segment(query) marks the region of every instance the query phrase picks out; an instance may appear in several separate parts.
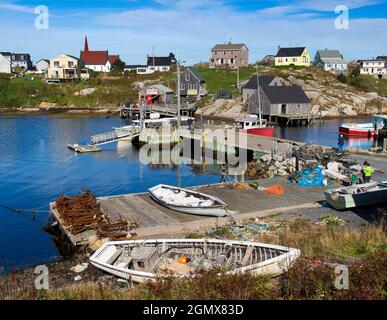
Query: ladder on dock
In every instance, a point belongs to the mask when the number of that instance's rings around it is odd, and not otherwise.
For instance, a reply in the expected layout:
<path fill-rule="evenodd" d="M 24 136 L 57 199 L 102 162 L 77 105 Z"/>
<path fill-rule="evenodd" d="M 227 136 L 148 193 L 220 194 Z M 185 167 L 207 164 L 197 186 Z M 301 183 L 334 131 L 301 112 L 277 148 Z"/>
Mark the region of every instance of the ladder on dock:
<path fill-rule="evenodd" d="M 95 135 L 90 137 L 91 143 L 91 144 L 95 146 L 100 145 L 116 142 L 122 139 L 130 139 L 135 137 L 139 135 L 140 133 L 140 128 L 138 127 L 130 127 L 128 128 L 123 128 L 117 129 L 113 131 L 101 134 Z"/>

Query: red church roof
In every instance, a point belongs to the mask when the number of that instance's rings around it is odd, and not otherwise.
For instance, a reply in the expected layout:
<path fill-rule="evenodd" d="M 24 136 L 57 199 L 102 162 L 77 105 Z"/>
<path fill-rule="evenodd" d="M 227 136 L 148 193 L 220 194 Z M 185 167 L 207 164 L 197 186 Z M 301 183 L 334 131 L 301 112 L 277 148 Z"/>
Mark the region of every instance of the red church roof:
<path fill-rule="evenodd" d="M 119 56 L 117 55 L 110 55 L 109 56 L 108 51 L 90 51 L 89 49 L 87 37 L 85 37 L 84 51 L 81 51 L 80 58 L 84 63 L 86 65 L 105 65 L 109 61 L 111 64 L 119 58 Z"/>
<path fill-rule="evenodd" d="M 108 60 L 108 51 L 81 51 L 80 59 L 84 62 L 85 65 L 106 65 L 106 64 Z"/>

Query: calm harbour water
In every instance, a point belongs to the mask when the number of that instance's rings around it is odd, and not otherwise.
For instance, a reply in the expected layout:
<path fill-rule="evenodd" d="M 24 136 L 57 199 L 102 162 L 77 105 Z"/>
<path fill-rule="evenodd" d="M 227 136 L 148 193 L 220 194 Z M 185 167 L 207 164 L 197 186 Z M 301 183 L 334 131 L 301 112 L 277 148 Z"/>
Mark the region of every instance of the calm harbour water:
<path fill-rule="evenodd" d="M 0 115 L 0 206 L 26 209 L 43 207 L 63 193 L 70 195 L 78 194 L 82 188 L 88 188 L 98 196 L 142 192 L 159 183 L 176 184 L 180 176 L 183 187 L 211 183 L 220 182 L 218 170 L 209 170 L 206 174 L 200 173 L 189 166 L 183 165 L 179 168 L 155 168 L 143 165 L 138 160 L 138 151 L 128 143 L 105 145 L 101 153 L 79 155 L 67 149 L 67 144 L 80 142 L 87 139 L 90 135 L 110 131 L 112 127 L 118 127 L 129 123 L 114 117 L 109 119 L 94 117 L 72 117 L 57 115 Z M 42 229 L 48 214 L 44 212 L 37 213 L 34 221 L 31 213 L 16 213 L 0 207 L 0 270 L 8 270 L 13 267 L 22 267 L 45 262 L 57 258 L 58 254 L 49 236 Z M 332 120 L 306 128 L 276 128 L 277 136 L 289 139 L 317 143 L 337 147 L 339 120 Z M 348 140 L 344 147 L 352 146 L 367 150 L 372 143 L 372 139 Z M 47 210 L 46 207 L 39 210 Z"/>

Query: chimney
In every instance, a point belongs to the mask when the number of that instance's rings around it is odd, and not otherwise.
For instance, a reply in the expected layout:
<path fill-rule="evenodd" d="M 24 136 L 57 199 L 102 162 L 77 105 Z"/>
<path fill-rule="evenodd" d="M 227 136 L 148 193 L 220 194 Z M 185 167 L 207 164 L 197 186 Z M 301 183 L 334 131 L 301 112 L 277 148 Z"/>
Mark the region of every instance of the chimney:
<path fill-rule="evenodd" d="M 282 46 L 278 45 L 278 53 L 280 51 L 281 47 Z"/>
<path fill-rule="evenodd" d="M 89 51 L 88 41 L 87 36 L 85 38 L 84 51 L 87 52 Z"/>

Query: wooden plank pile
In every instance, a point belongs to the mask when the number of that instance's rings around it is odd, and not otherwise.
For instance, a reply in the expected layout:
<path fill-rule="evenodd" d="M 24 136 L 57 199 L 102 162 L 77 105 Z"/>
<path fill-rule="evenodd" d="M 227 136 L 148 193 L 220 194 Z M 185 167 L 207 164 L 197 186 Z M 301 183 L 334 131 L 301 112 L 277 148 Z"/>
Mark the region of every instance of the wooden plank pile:
<path fill-rule="evenodd" d="M 99 204 L 95 196 L 88 190 L 84 190 L 80 196 L 75 196 L 71 197 L 63 195 L 56 200 L 56 207 L 59 213 L 64 226 L 74 235 L 82 233 L 89 230 L 95 230 L 98 237 L 101 238 L 109 238 L 113 240 L 122 240 L 130 238 L 129 232 L 137 226 L 121 218 L 119 221 L 112 222 L 109 217 L 102 212 Z"/>

